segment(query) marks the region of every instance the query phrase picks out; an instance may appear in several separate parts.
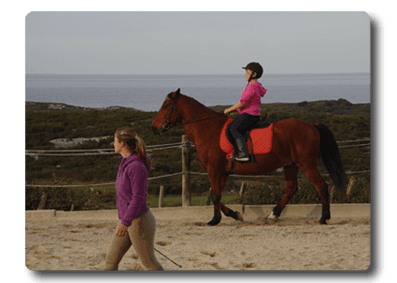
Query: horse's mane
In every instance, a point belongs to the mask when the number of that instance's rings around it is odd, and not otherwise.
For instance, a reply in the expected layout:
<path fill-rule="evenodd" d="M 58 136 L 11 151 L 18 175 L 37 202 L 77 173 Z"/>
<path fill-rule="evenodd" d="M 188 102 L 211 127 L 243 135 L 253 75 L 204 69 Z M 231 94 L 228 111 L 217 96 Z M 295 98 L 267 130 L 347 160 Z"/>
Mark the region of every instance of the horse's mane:
<path fill-rule="evenodd" d="M 208 111 L 210 113 L 219 115 L 225 117 L 229 117 L 226 115 L 221 111 L 218 112 L 211 109 L 206 106 L 192 97 L 186 95 L 180 94 L 182 95 L 186 98 L 188 98 L 186 99 L 191 101 L 189 101 L 190 103 L 192 102 L 197 104 Z"/>

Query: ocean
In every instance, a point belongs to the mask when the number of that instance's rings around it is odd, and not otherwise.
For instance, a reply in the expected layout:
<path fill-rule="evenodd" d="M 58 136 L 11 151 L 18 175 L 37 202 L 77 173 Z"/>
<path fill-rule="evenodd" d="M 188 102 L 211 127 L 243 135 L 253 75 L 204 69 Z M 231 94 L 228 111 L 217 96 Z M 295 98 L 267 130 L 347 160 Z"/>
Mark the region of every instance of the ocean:
<path fill-rule="evenodd" d="M 144 111 L 158 111 L 167 94 L 180 88 L 182 94 L 192 97 L 207 106 L 226 105 L 235 104 L 239 99 L 246 83 L 244 74 L 236 75 L 64 75 L 26 74 L 26 101 L 63 103 L 76 106 L 99 108 L 114 106 L 130 107 Z M 341 73 L 335 74 L 266 74 L 258 80 L 268 90 L 261 103 L 296 103 L 304 101 L 335 100 L 342 98 L 354 103 L 371 103 L 370 86 L 371 79 L 369 73 Z"/>

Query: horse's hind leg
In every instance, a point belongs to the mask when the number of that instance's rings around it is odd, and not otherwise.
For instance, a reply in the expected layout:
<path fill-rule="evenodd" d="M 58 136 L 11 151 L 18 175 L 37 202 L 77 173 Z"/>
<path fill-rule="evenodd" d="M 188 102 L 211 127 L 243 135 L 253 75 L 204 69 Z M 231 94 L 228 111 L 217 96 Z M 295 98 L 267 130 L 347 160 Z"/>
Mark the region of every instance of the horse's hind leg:
<path fill-rule="evenodd" d="M 328 191 L 328 187 L 324 180 L 318 171 L 316 167 L 311 168 L 313 169 L 306 170 L 302 170 L 308 178 L 310 182 L 314 185 L 321 198 L 322 208 L 322 215 L 319 221 L 319 223 L 324 224 L 326 224 L 326 220 L 330 220 L 330 209 Z"/>
<path fill-rule="evenodd" d="M 283 197 L 273 210 L 269 217 L 269 219 L 277 219 L 280 215 L 282 211 L 283 210 L 290 199 L 298 189 L 297 184 L 297 178 L 298 168 L 295 164 L 292 164 L 284 166 L 284 172 L 286 183 L 285 193 Z"/>

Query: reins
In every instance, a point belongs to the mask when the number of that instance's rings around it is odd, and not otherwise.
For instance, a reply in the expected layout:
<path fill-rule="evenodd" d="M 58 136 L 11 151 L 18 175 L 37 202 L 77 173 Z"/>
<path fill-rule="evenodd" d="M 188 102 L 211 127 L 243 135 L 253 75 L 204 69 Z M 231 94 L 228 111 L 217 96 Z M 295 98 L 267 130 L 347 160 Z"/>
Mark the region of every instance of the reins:
<path fill-rule="evenodd" d="M 179 92 L 175 98 L 175 100 L 171 97 L 172 93 L 171 92 L 168 96 L 167 94 L 167 98 L 172 104 L 171 109 L 167 120 L 166 125 L 162 126 L 166 129 L 168 129 L 172 126 L 183 125 L 195 122 L 206 120 L 208 119 L 218 117 L 216 116 L 209 116 L 192 120 L 185 122 L 178 122 L 179 115 L 175 105 L 175 101 L 179 96 Z M 174 110 L 175 110 L 176 116 L 176 123 L 172 123 L 170 122 L 171 116 Z"/>
<path fill-rule="evenodd" d="M 181 123 L 182 125 L 195 122 L 205 120 L 212 118 L 214 118 L 217 116 L 209 116 L 202 118 L 189 121 Z"/>

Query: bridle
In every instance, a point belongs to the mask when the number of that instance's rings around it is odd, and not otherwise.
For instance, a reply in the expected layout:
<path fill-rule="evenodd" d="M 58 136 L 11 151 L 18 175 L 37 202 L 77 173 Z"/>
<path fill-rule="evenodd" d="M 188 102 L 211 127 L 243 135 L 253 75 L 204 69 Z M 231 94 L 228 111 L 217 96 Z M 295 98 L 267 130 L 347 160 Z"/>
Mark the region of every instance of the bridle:
<path fill-rule="evenodd" d="M 166 100 L 168 99 L 171 103 L 171 110 L 170 110 L 168 118 L 165 124 L 162 126 L 164 130 L 168 130 L 172 127 L 178 125 L 179 116 L 175 105 L 175 100 L 171 97 L 172 93 L 169 93 L 166 98 Z M 172 114 L 175 109 L 176 117 L 176 123 L 171 123 L 170 121 Z M 168 104 L 165 104 L 162 108 L 162 109 L 166 109 L 168 106 Z M 176 98 L 178 98 L 178 92 Z"/>
<path fill-rule="evenodd" d="M 169 93 L 166 98 L 166 100 L 168 99 L 171 103 L 171 109 L 167 120 L 165 124 L 162 126 L 164 130 L 168 130 L 172 127 L 179 125 L 183 125 L 186 124 L 200 121 L 205 120 L 212 118 L 214 118 L 217 116 L 209 116 L 202 118 L 197 119 L 184 122 L 179 121 L 179 115 L 175 105 L 176 100 L 180 95 L 179 91 L 177 91 L 176 94 L 175 98 L 172 98 L 172 94 L 174 93 Z M 171 121 L 170 121 L 173 111 L 175 111 L 176 117 L 176 121 L 175 123 L 171 123 Z M 162 109 L 166 109 L 168 106 L 168 104 L 167 104 L 163 106 Z"/>

